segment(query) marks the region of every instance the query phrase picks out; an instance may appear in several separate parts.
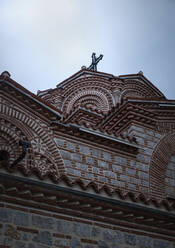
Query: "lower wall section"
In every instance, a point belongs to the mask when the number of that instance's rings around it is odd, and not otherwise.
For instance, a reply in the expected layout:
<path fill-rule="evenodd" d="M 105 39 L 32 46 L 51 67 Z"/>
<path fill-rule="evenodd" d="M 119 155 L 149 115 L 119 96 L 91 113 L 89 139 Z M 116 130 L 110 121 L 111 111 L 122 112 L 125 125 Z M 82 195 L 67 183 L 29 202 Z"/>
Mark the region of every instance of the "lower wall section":
<path fill-rule="evenodd" d="M 172 240 L 165 236 L 158 235 L 149 233 L 145 233 L 140 230 L 128 230 L 118 226 L 107 225 L 102 223 L 64 215 L 57 213 L 42 211 L 30 208 L 22 208 L 12 204 L 0 203 L 0 248 L 48 248 L 52 247 L 67 248 L 135 248 L 175 248 L 175 241 Z"/>

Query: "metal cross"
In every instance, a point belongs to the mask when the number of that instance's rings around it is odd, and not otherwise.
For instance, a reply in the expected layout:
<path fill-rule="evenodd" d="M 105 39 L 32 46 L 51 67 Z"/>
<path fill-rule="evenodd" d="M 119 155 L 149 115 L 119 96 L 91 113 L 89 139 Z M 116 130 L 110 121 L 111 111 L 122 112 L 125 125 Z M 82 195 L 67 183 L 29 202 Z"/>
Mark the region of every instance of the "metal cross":
<path fill-rule="evenodd" d="M 92 62 L 88 69 L 90 70 L 97 71 L 97 65 L 99 61 L 103 58 L 103 55 L 101 55 L 98 57 L 96 57 L 96 53 L 92 53 L 92 54 L 91 58 L 92 56 Z"/>

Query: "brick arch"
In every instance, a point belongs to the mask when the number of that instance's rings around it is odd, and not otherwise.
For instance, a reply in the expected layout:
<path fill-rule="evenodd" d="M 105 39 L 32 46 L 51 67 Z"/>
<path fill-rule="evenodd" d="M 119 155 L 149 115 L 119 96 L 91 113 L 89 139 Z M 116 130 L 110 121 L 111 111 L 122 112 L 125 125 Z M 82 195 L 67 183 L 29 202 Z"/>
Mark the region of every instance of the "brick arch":
<path fill-rule="evenodd" d="M 81 103 L 85 101 L 87 103 L 84 105 L 92 104 L 92 106 L 103 112 L 107 112 L 108 111 L 115 105 L 115 101 L 113 96 L 112 93 L 112 89 L 111 82 L 108 81 L 101 78 L 92 77 L 88 77 L 86 78 L 82 78 L 78 79 L 75 81 L 66 85 L 62 93 L 63 98 L 64 96 L 64 101 L 62 107 L 62 111 L 65 113 L 69 113 L 74 107 L 77 103 L 78 102 L 80 106 L 82 104 Z"/>
<path fill-rule="evenodd" d="M 0 107 L 0 118 L 1 116 L 4 120 L 4 116 L 6 116 L 6 119 L 13 121 L 13 122 L 19 129 L 23 129 L 28 136 L 28 138 L 31 142 L 37 137 L 42 137 L 43 142 L 45 143 L 53 158 L 54 162 L 55 172 L 53 172 L 59 176 L 62 173 L 65 174 L 65 168 L 64 163 L 61 156 L 56 144 L 50 135 L 52 134 L 52 131 L 44 124 L 23 112 L 19 109 L 17 110 L 11 106 L 5 104 L 1 104 Z M 61 170 L 61 173 L 58 172 Z"/>
<path fill-rule="evenodd" d="M 86 90 L 87 87 L 93 89 L 94 89 L 98 88 L 108 90 L 106 91 L 110 92 L 112 88 L 111 86 L 111 82 L 108 80 L 102 78 L 92 77 L 89 77 L 85 78 L 80 78 L 64 86 L 64 91 L 62 92 L 62 96 L 66 98 L 70 95 L 74 94 L 74 93 L 78 88 L 84 90 Z"/>
<path fill-rule="evenodd" d="M 17 136 L 17 133 L 20 133 L 21 135 L 21 139 L 23 138 L 29 140 L 33 137 L 33 135 L 32 131 L 28 128 L 25 127 L 21 122 L 14 118 L 10 118 L 10 116 L 2 114 L 1 113 L 0 111 L 0 116 L 1 126 L 4 122 L 4 128 L 6 128 L 7 127 L 5 123 L 10 123 L 8 124 L 12 126 L 11 131 L 10 131 L 12 136 L 14 136 L 19 142 L 19 138 L 16 138 L 20 135 Z"/>
<path fill-rule="evenodd" d="M 157 145 L 154 149 L 151 159 L 150 166 L 150 193 L 155 197 L 159 197 L 164 198 L 166 197 L 165 180 L 165 175 L 169 160 L 170 160 L 171 156 L 175 154 L 175 133 L 171 133 L 164 136 Z"/>
<path fill-rule="evenodd" d="M 93 103 L 94 107 L 101 110 L 101 111 L 105 112 L 109 111 L 110 108 L 108 100 L 106 96 L 102 93 L 98 91 L 92 90 L 88 90 L 84 91 L 75 95 L 74 97 L 67 98 L 65 102 L 63 104 L 63 111 L 67 112 L 68 113 L 73 109 L 75 105 L 79 104 L 80 106 L 85 100 L 86 104 L 91 103 Z"/>
<path fill-rule="evenodd" d="M 128 80 L 127 81 L 126 79 L 124 88 L 122 90 L 120 98 L 121 100 L 125 100 L 127 97 L 131 97 L 138 96 L 144 98 L 163 97 L 163 95 L 158 94 L 156 91 L 149 86 L 142 83 L 138 81 Z"/>

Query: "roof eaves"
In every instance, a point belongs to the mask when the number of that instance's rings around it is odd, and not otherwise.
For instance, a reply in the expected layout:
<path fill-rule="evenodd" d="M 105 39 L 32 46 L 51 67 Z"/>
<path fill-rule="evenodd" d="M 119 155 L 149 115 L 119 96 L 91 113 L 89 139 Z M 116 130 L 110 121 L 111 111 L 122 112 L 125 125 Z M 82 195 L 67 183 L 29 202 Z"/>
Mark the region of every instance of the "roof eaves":
<path fill-rule="evenodd" d="M 145 83 L 149 83 L 150 87 L 156 91 L 159 95 L 160 97 L 164 97 L 165 99 L 165 97 L 161 91 L 156 87 L 155 87 L 153 83 L 147 79 L 144 75 L 140 74 L 128 74 L 126 75 L 119 75 L 119 78 L 124 79 L 142 79 Z"/>
<path fill-rule="evenodd" d="M 10 79 L 6 77 L 7 78 L 0 77 L 0 83 L 3 82 L 4 82 L 14 89 L 21 93 L 22 94 L 26 96 L 35 102 L 51 112 L 59 118 L 57 119 L 61 119 L 62 116 L 55 110 L 50 107 L 44 103 L 42 102 L 44 101 L 39 101 L 41 100 L 36 98 L 39 98 L 32 93 L 20 85 L 19 84 L 20 88 L 14 85 L 13 82 L 15 82 L 17 84 L 16 82 L 11 79 Z"/>

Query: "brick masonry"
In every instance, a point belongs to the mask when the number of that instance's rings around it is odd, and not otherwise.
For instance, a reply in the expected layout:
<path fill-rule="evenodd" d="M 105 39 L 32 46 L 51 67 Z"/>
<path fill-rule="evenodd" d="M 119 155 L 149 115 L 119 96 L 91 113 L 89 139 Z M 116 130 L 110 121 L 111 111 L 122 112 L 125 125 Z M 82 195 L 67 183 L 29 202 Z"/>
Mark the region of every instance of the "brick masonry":
<path fill-rule="evenodd" d="M 129 128 L 128 133 L 136 137 L 138 143 L 140 147 L 139 152 L 135 158 L 128 155 L 122 155 L 116 152 L 112 152 L 93 145 L 81 144 L 78 142 L 73 142 L 72 140 L 66 139 L 63 137 L 55 137 L 55 141 L 60 149 L 61 153 L 66 169 L 67 173 L 71 176 L 75 177 L 79 177 L 87 181 L 94 180 L 100 184 L 105 184 L 109 185 L 114 188 L 126 189 L 130 191 L 138 192 L 149 193 L 149 169 L 151 157 L 153 152 L 154 148 L 161 138 L 160 134 L 152 130 L 134 125 Z"/>
<path fill-rule="evenodd" d="M 166 203 L 168 197 L 175 198 L 175 161 L 174 157 L 175 135 L 170 133 L 165 137 L 156 131 L 156 126 L 148 128 L 150 122 L 152 126 L 150 118 L 145 126 L 141 125 L 144 114 L 135 121 L 131 115 L 128 119 L 121 117 L 129 123 L 123 129 L 129 136 L 135 136 L 139 147 L 137 155 L 120 150 L 116 150 L 98 144 L 95 140 L 91 142 L 82 137 L 74 139 L 73 132 L 64 133 L 54 126 L 52 120 L 58 124 L 55 115 L 31 100 L 34 95 L 30 95 L 30 99 L 11 88 L 7 85 L 1 89 L 2 84 L 1 80 L 0 91 L 0 132 L 0 151 L 7 151 L 10 155 L 10 163 L 20 155 L 22 149 L 18 145 L 20 138 L 31 141 L 31 147 L 28 151 L 27 156 L 12 174 L 25 178 L 30 177 L 35 180 L 45 180 L 45 182 L 59 184 L 62 178 L 68 180 L 68 177 L 72 179 L 80 179 L 86 184 L 92 182 L 100 186 L 106 185 L 114 190 L 126 193 L 136 196 L 142 192 L 145 197 L 145 201 L 148 205 L 150 196 Z M 117 226 L 120 221 L 114 226 L 109 223 L 91 220 L 76 217 L 72 215 L 66 216 L 65 210 L 60 207 L 58 212 L 53 213 L 49 207 L 47 212 L 34 209 L 35 205 L 28 205 L 17 198 L 15 184 L 7 194 L 7 199 L 11 193 L 15 199 L 9 204 L 1 205 L 0 212 L 0 248 L 47 248 L 51 247 L 74 248 L 109 248 L 113 247 L 128 248 L 175 248 L 174 239 L 170 236 L 161 235 L 155 232 L 136 230 L 126 226 Z M 72 109 L 78 105 L 76 93 L 69 97 L 73 90 L 79 94 L 81 102 L 88 93 L 87 106 L 95 100 L 97 113 L 110 115 L 113 105 L 112 95 L 111 80 L 101 80 L 96 78 L 90 90 L 84 92 L 72 82 L 71 85 L 65 87 L 64 97 L 63 112 L 71 113 Z M 115 127 L 117 119 L 111 124 L 114 132 L 110 134 L 110 130 L 106 130 L 107 134 L 118 137 Z M 145 91 L 142 92 L 141 97 L 147 92 L 147 96 L 153 94 L 152 90 L 146 85 Z M 23 192 L 23 197 L 29 200 L 33 197 L 30 192 Z M 8 174 L 12 172 L 3 167 L 2 171 Z M 84 87 L 84 78 L 81 78 L 81 87 Z M 74 186 L 74 182 L 66 185 L 66 187 Z M 24 208 L 12 204 L 24 204 Z M 127 98 L 128 91 L 121 99 Z M 63 99 L 60 95 L 59 106 Z M 142 83 L 140 88 L 137 92 L 144 88 Z M 103 102 L 105 95 L 108 102 Z M 0 190 L 4 195 L 3 186 Z M 134 82 L 133 90 L 137 88 Z M 84 122 L 76 123 L 81 126 Z M 125 198 L 126 202 L 132 199 Z M 85 122 L 89 119 L 87 114 Z M 92 105 L 90 111 L 94 111 Z M 96 93 L 95 98 L 91 96 Z M 21 86 L 15 84 L 17 88 Z M 36 198 L 41 196 L 36 194 Z M 94 189 L 91 193 L 95 194 Z M 116 88 L 117 84 L 112 86 Z M 120 87 L 125 84 L 121 83 Z"/>
<path fill-rule="evenodd" d="M 36 211 L 32 209 L 25 208 L 21 209 L 15 206 L 8 204 L 8 207 L 5 206 L 0 208 L 0 247 L 19 248 L 48 248 L 52 247 L 67 248 L 110 248 L 114 247 L 127 248 L 175 248 L 175 241 L 171 241 L 160 235 L 154 235 L 150 233 L 145 233 L 141 231 L 130 231 L 122 229 L 120 226 L 107 225 L 99 222 L 90 221 L 72 216 L 61 215 L 43 211 Z"/>

